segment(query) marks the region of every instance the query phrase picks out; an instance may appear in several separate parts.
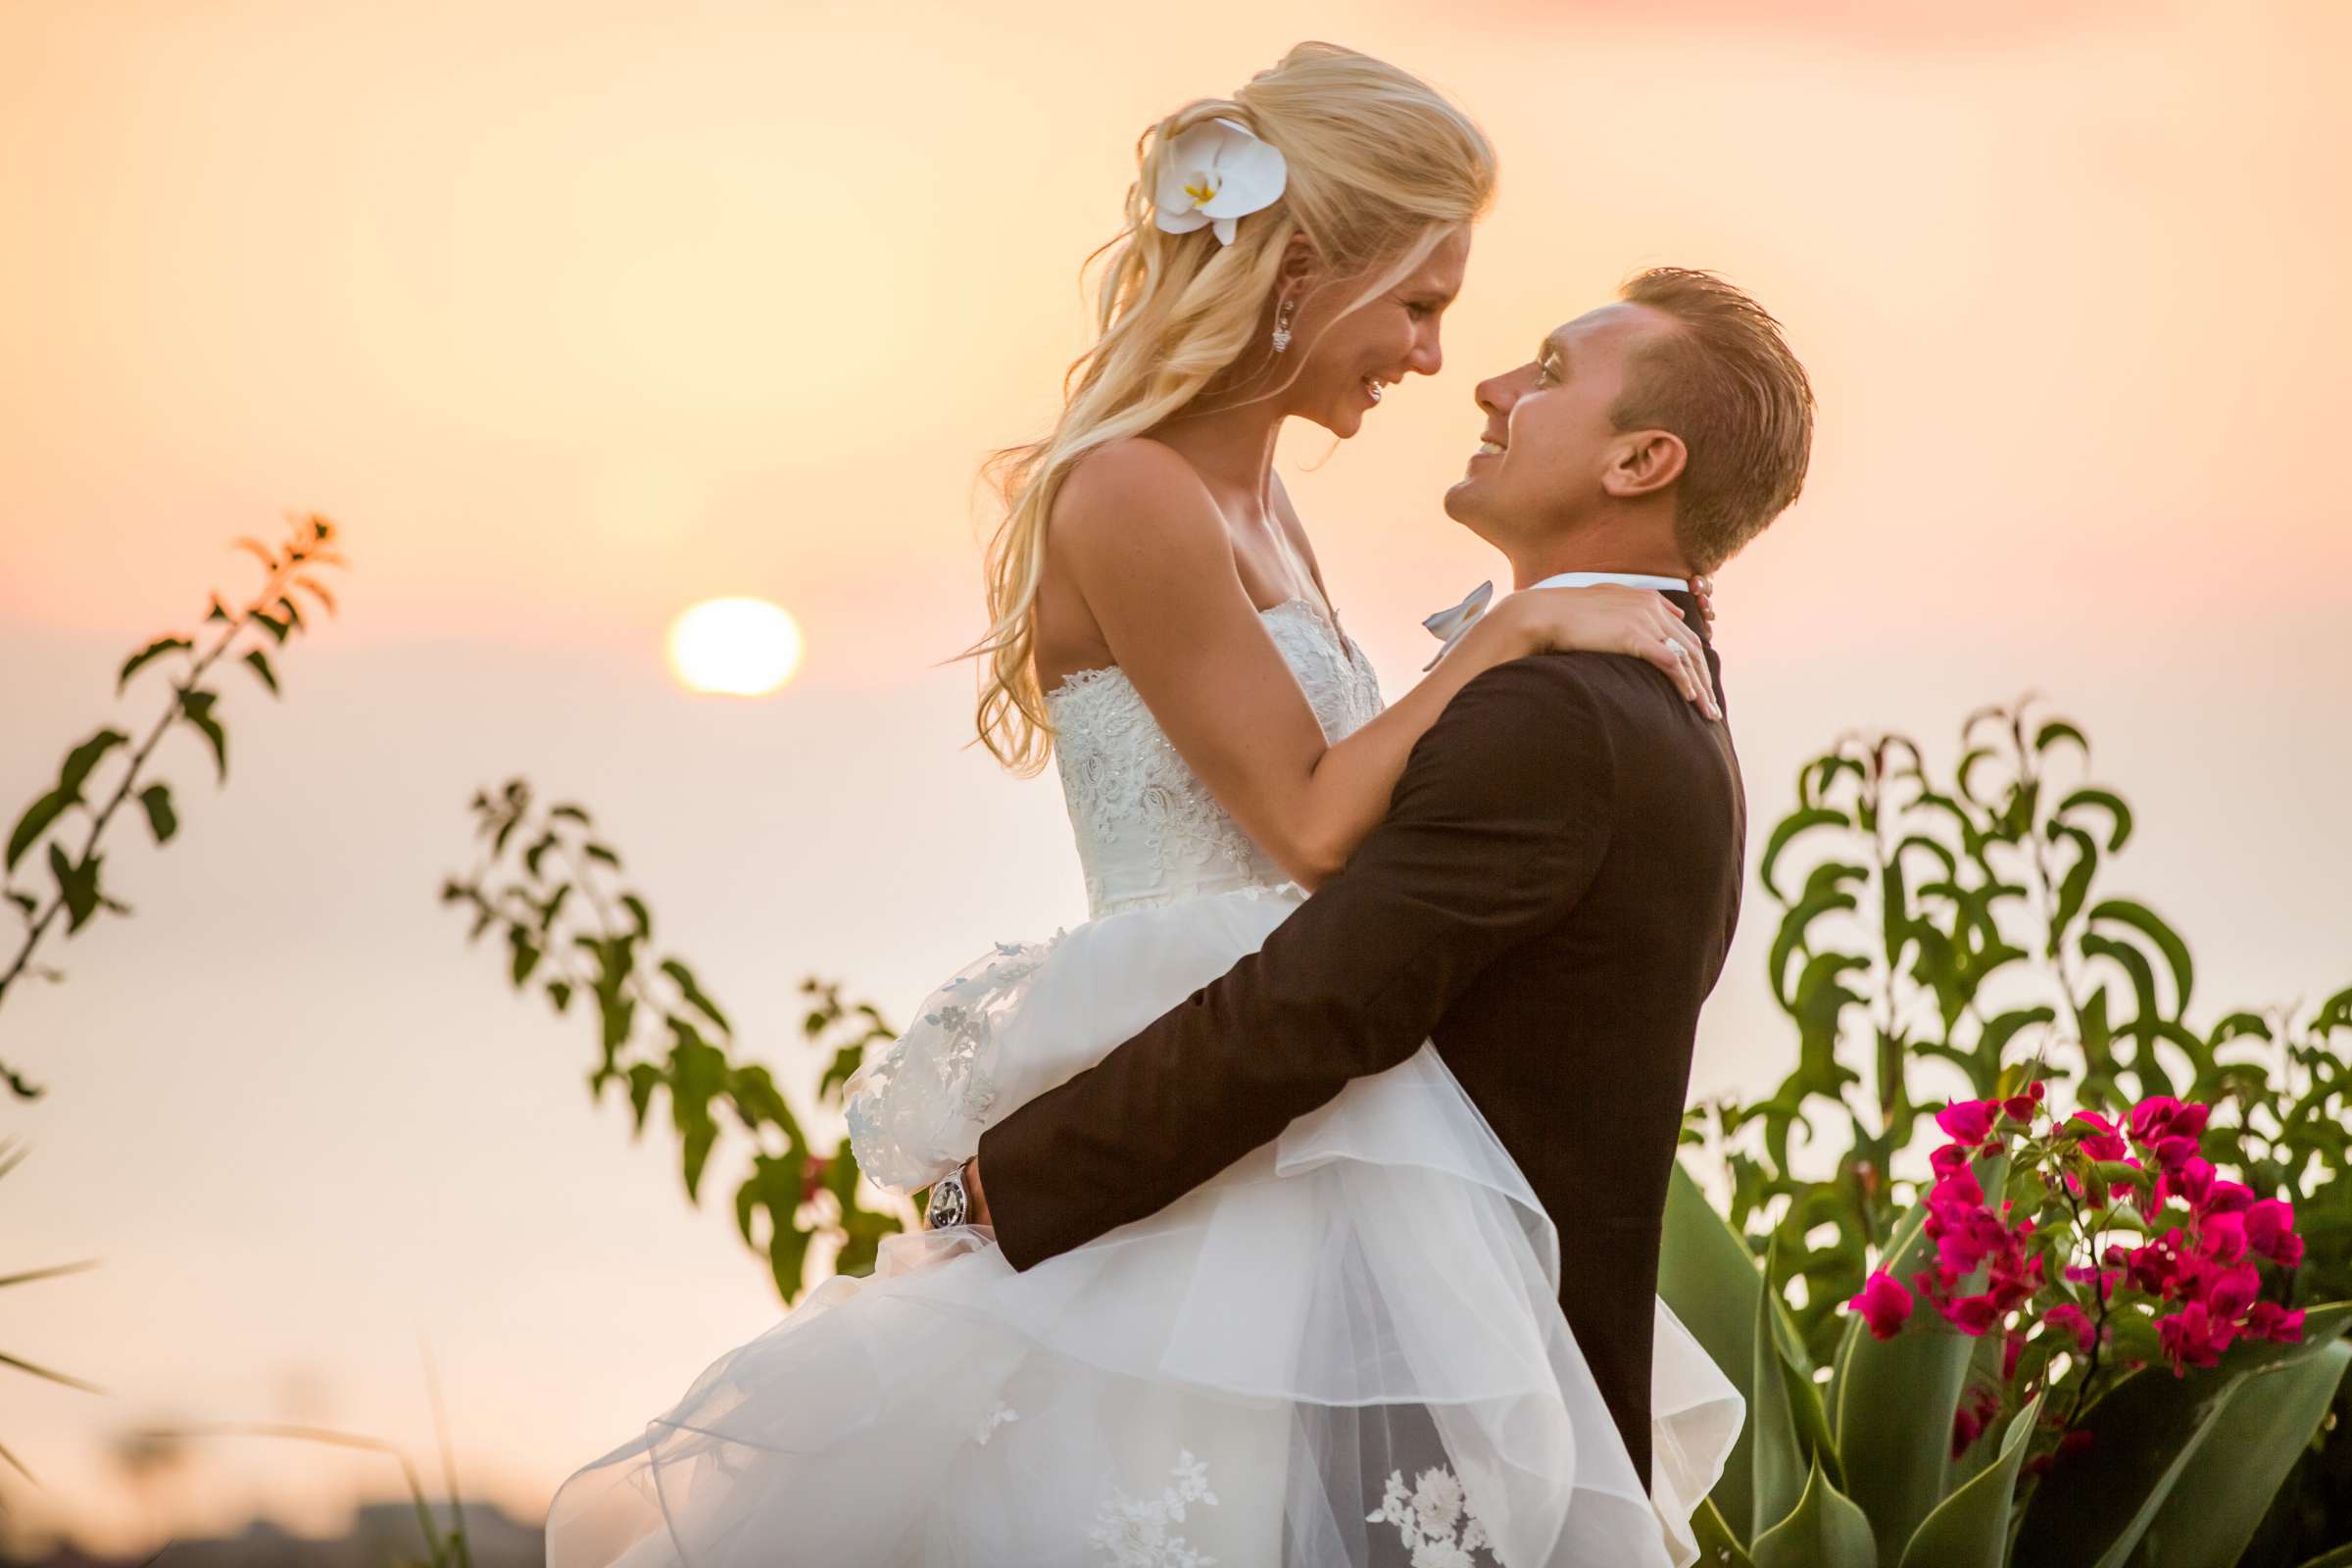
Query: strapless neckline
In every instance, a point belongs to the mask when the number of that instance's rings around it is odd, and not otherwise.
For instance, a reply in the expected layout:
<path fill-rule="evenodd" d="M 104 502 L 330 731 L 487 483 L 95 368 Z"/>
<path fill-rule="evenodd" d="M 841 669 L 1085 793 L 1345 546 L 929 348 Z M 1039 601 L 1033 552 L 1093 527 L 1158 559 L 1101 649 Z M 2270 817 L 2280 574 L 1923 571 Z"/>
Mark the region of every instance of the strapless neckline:
<path fill-rule="evenodd" d="M 1353 652 L 1353 646 L 1334 617 L 1326 612 L 1313 599 L 1300 594 L 1255 611 L 1260 619 L 1295 608 L 1304 612 L 1333 635 L 1334 639 Z M 1051 705 L 1067 693 L 1110 676 L 1123 673 L 1122 666 L 1112 664 L 1070 672 L 1052 690 L 1043 694 L 1046 704 Z"/>
<path fill-rule="evenodd" d="M 1127 672 L 1114 664 L 1072 673 L 1045 697 L 1054 734 L 1054 749 L 1087 889 L 1090 916 L 1233 889 L 1280 887 L 1289 876 L 1242 830 L 1178 753 Z M 1380 711 L 1379 683 L 1368 660 L 1313 599 L 1296 595 L 1257 613 L 1330 744 L 1336 743 Z"/>

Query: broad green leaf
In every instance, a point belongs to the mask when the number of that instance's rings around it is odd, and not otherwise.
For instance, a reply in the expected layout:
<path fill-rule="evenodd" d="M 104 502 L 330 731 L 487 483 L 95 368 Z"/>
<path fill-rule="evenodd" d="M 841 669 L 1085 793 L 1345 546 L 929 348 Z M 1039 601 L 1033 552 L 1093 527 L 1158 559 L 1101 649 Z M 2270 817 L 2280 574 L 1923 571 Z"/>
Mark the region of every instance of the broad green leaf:
<path fill-rule="evenodd" d="M 2082 732 L 2073 723 L 2063 720 L 2053 720 L 2043 725 L 2034 741 L 2036 754 L 2046 752 L 2060 740 L 2071 740 L 2087 756 L 2089 748 L 2088 743 Z"/>
<path fill-rule="evenodd" d="M 2352 1344 L 2340 1334 L 2314 1356 L 2244 1377 L 2151 1523 L 2131 1560 L 2135 1568 L 2160 1568 L 2173 1563 L 2234 1563 L 2243 1552 L 2277 1494 L 2328 1413 L 2347 1366 L 2352 1366 Z"/>
<path fill-rule="evenodd" d="M 1793 1513 L 1755 1540 L 1751 1554 L 1757 1568 L 1877 1568 L 1880 1558 L 1870 1520 L 1856 1504 L 1832 1485 L 1817 1461 L 1809 1473 L 1805 1490 Z"/>
<path fill-rule="evenodd" d="M 278 683 L 265 653 L 257 648 L 244 655 L 243 662 L 253 668 L 273 695 L 280 695 Z"/>
<path fill-rule="evenodd" d="M 2070 795 L 2058 808 L 2058 815 L 2067 815 L 2082 806 L 2097 807 L 2110 814 L 2114 825 L 2106 848 L 2111 852 L 2120 850 L 2131 836 L 2133 826 L 2133 815 L 2127 804 L 2113 792 L 2095 788 L 2082 788 Z"/>
<path fill-rule="evenodd" d="M 192 651 L 192 645 L 188 640 L 177 637 L 168 637 L 155 642 L 131 657 L 121 669 L 118 682 L 118 695 L 125 687 L 129 678 L 140 668 L 155 659 L 174 650 Z"/>
<path fill-rule="evenodd" d="M 70 859 L 60 845 L 52 841 L 48 847 L 48 861 L 57 885 L 69 911 L 69 934 L 79 930 L 99 905 L 98 872 L 103 857 L 94 854 L 77 864 Z"/>
<path fill-rule="evenodd" d="M 1657 1293 L 1753 1407 L 1754 1326 L 1763 1290 L 1762 1277 L 1744 1242 L 1712 1206 L 1702 1190 L 1678 1159 L 1673 1169 L 1663 1222 Z M 1745 1529 L 1753 1513 L 1753 1422 L 1744 1423 L 1711 1495 L 1723 1518 Z"/>
<path fill-rule="evenodd" d="M 1763 1277 L 1766 1288 L 1757 1291 L 1756 1309 L 1751 1325 L 1751 1360 L 1745 1392 L 1748 1402 L 1748 1428 L 1753 1440 L 1753 1498 L 1748 1538 L 1756 1539 L 1793 1511 L 1804 1493 L 1810 1466 L 1805 1445 L 1800 1439 L 1788 1386 L 1783 1376 L 1784 1353 L 1773 1324 L 1778 1254 L 1778 1239 L 1768 1249 Z"/>
<path fill-rule="evenodd" d="M 1787 902 L 1775 883 L 1774 872 L 1779 857 L 1798 835 L 1814 828 L 1827 826 L 1845 827 L 1851 825 L 1843 812 L 1817 808 L 1796 810 L 1786 817 L 1776 826 L 1764 850 L 1759 870 L 1760 879 L 1774 898 Z"/>
<path fill-rule="evenodd" d="M 2293 1365 L 2320 1356 L 2344 1331 L 2352 1302 L 2307 1309 L 2303 1340 L 2297 1344 L 2242 1343 L 2224 1354 L 2221 1365 L 2177 1376 L 2160 1361 L 2125 1376 L 2083 1412 L 2075 1427 L 2091 1435 L 2089 1446 L 2062 1457 L 2034 1488 L 2015 1544 L 2012 1568 L 2123 1568 L 2218 1425 L 2238 1385 L 2255 1372 Z"/>
<path fill-rule="evenodd" d="M 1755 1568 L 1743 1543 L 1729 1529 L 1711 1496 L 1701 1499 L 1690 1518 L 1692 1531 L 1699 1549 L 1698 1561 L 1710 1568 Z"/>
<path fill-rule="evenodd" d="M 518 923 L 510 926 L 511 969 L 512 983 L 519 988 L 527 981 L 542 955 L 542 951 L 531 939 L 527 930 Z"/>
<path fill-rule="evenodd" d="M 1831 1422 L 1838 1450 L 1846 1459 L 1847 1489 L 1872 1522 L 1881 1555 L 1895 1561 L 1921 1523 L 1944 1496 L 1954 1416 L 1978 1340 L 1951 1327 L 1925 1298 L 1917 1298 L 1911 1320 L 1890 1340 L 1873 1338 L 1857 1313 L 1849 1319 L 1837 1358 L 1831 1388 Z M 1916 1297 L 1915 1273 L 1936 1268 L 1937 1244 L 1925 1233 L 1927 1212 L 1924 1197 L 1890 1234 L 1883 1265 Z M 1972 1163 L 1987 1202 L 1997 1209 L 2005 1184 L 2007 1158 L 1990 1154 Z"/>
<path fill-rule="evenodd" d="M 1995 1461 L 1951 1493 L 1922 1523 L 1903 1552 L 1900 1568 L 2004 1568 L 2015 1486 L 2030 1446 L 2030 1439 L 2043 1399 L 2038 1394 L 2012 1418 L 2000 1439 Z"/>
<path fill-rule="evenodd" d="M 202 733 L 215 755 L 218 779 L 225 781 L 225 735 L 220 725 L 211 712 L 218 695 L 209 691 L 190 688 L 179 691 L 180 710 L 186 721 Z"/>
<path fill-rule="evenodd" d="M 6 869 L 13 870 L 26 850 L 42 836 L 65 809 L 79 801 L 77 791 L 61 788 L 51 791 L 35 801 L 20 818 L 11 835 L 6 856 Z"/>
<path fill-rule="evenodd" d="M 147 814 L 154 840 L 159 845 L 170 841 L 176 831 L 177 821 L 171 800 L 168 783 L 158 782 L 140 792 L 139 799 Z"/>
<path fill-rule="evenodd" d="M 725 1016 L 702 991 L 693 973 L 687 965 L 677 959 L 666 959 L 660 966 L 661 971 L 676 984 L 687 1003 L 701 1012 L 721 1030 L 731 1033 L 731 1025 Z"/>
<path fill-rule="evenodd" d="M 114 748 L 128 744 L 128 736 L 110 727 L 100 731 L 74 749 L 68 757 L 61 769 L 59 787 L 78 796 L 82 786 L 101 760 Z"/>
<path fill-rule="evenodd" d="M 2148 938 L 2164 956 L 2173 972 L 2178 1000 L 2172 1015 L 2177 1016 L 2187 1005 L 2193 986 L 2193 962 L 2185 943 L 2172 926 L 2143 905 L 2128 900 L 2107 900 L 2093 907 L 2088 917 L 2092 924 L 2110 921 L 2130 926 Z"/>

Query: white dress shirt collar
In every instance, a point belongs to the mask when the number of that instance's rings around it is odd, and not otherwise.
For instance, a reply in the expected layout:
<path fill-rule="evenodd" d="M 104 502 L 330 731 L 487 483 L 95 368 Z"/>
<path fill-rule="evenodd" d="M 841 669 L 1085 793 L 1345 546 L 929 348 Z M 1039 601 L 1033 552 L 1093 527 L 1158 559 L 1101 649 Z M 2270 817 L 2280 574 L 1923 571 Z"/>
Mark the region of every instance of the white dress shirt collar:
<path fill-rule="evenodd" d="M 1686 579 L 1650 574 L 1592 571 L 1571 571 L 1557 574 L 1531 585 L 1531 588 L 1579 587 L 1600 584 L 1618 584 L 1663 591 L 1690 592 L 1690 584 Z"/>

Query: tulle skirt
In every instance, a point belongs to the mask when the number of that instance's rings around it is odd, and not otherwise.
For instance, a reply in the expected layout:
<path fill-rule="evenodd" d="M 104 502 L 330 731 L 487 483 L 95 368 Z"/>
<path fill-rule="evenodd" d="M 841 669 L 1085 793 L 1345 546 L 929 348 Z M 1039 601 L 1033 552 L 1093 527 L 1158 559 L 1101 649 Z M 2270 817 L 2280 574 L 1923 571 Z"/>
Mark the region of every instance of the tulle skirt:
<path fill-rule="evenodd" d="M 1695 1561 L 1690 1515 L 1718 1478 L 1745 1415 L 1740 1396 L 1661 1299 L 1656 1305 L 1650 1486 L 1644 1489 L 1557 1304 L 1557 1233 L 1508 1155 L 1433 1048 L 1362 1081 L 1165 1210 L 1020 1273 L 980 1227 L 892 1237 L 870 1278 L 828 1280 L 765 1333 L 715 1360 L 668 1412 L 565 1482 L 550 1509 L 550 1568 L 774 1568 L 780 1564 L 1168 1568 L 1368 1565 L 1637 1568 Z M 913 1028 L 853 1086 L 860 1165 L 885 1186 L 919 1186 L 969 1154 L 983 1126 L 1087 1065 L 1254 948 L 1298 903 L 1296 891 L 1237 890 L 1105 915 L 1041 946 L 1002 946 L 932 994 Z"/>

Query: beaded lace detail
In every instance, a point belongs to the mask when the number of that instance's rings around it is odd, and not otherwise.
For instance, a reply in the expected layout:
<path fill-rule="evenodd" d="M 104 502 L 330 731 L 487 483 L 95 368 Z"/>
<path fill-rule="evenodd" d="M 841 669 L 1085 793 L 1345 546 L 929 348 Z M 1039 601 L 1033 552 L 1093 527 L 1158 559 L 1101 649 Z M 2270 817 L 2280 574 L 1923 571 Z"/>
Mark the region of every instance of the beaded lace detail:
<path fill-rule="evenodd" d="M 1290 880 L 1277 863 L 1250 841 L 1179 755 L 1122 669 L 1110 666 L 1070 676 L 1045 698 L 1055 729 L 1055 755 L 1087 890 L 1090 917 L 1213 892 L 1282 885 Z M 1361 653 L 1310 601 L 1299 597 L 1261 611 L 1261 618 L 1311 706 L 1329 741 L 1337 742 L 1377 714 L 1382 707 L 1376 674 Z"/>

